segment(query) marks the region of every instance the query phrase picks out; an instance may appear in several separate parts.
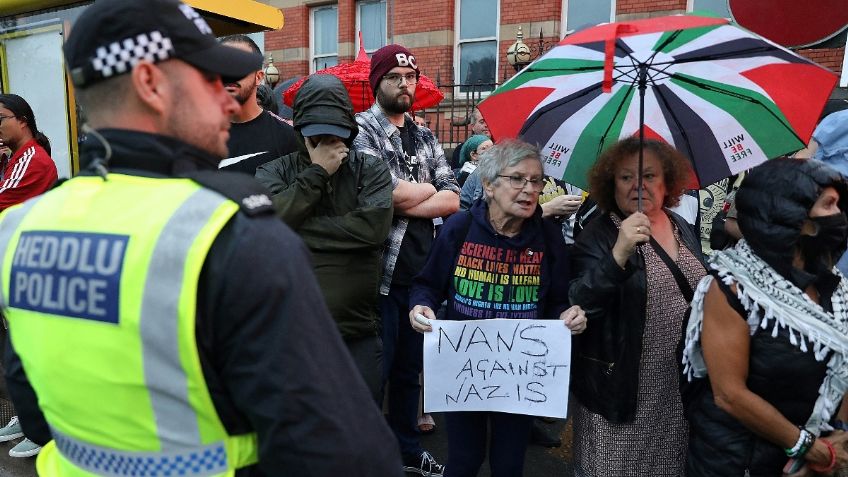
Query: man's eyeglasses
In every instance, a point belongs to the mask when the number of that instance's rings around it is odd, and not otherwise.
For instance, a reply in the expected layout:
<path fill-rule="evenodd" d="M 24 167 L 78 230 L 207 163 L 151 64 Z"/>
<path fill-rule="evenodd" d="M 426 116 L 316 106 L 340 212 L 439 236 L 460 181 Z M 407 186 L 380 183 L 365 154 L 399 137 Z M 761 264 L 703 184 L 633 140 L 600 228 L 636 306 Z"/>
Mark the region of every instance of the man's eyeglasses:
<path fill-rule="evenodd" d="M 533 191 L 538 192 L 542 191 L 544 188 L 545 182 L 543 178 L 533 179 L 529 179 L 519 176 L 499 175 L 496 177 L 504 178 L 508 178 L 510 186 L 516 189 L 523 189 L 529 183 Z"/>
<path fill-rule="evenodd" d="M 390 73 L 383 76 L 383 79 L 394 85 L 400 87 L 403 83 L 404 79 L 408 85 L 413 85 L 417 84 L 418 80 L 416 73 L 398 74 L 400 73 Z"/>
<path fill-rule="evenodd" d="M 2 124 L 2 121 L 6 119 L 13 118 L 17 117 L 15 115 L 11 115 L 5 116 L 0 115 L 0 124 Z"/>

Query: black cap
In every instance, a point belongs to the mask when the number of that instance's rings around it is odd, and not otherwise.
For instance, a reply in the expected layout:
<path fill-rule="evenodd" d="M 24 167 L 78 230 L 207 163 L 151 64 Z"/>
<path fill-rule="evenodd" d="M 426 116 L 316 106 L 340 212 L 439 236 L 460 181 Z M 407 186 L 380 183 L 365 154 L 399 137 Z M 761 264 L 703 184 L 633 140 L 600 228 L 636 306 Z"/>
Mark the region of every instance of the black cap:
<path fill-rule="evenodd" d="M 300 128 L 301 135 L 305 137 L 309 137 L 321 135 L 330 135 L 338 137 L 345 140 L 349 138 L 351 134 L 351 129 L 336 125 L 328 124 L 308 124 Z"/>
<path fill-rule="evenodd" d="M 209 25 L 192 7 L 177 0 L 98 0 L 86 9 L 73 26 L 71 33 L 64 46 L 64 54 L 74 85 L 83 88 L 99 81 L 130 72 L 133 66 L 141 60 L 146 60 L 154 63 L 171 59 L 179 59 L 201 70 L 219 74 L 227 81 L 237 80 L 261 68 L 263 56 L 218 43 Z"/>

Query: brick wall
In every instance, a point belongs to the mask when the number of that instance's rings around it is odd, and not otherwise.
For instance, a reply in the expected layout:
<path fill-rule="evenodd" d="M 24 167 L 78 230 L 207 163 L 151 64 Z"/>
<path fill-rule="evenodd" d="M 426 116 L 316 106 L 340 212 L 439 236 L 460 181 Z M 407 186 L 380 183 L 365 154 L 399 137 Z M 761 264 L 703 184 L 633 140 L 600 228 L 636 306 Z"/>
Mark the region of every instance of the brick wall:
<path fill-rule="evenodd" d="M 621 15 L 639 13 L 644 13 L 660 11 L 679 10 L 686 10 L 686 0 L 617 0 L 616 9 L 616 14 Z"/>
<path fill-rule="evenodd" d="M 280 62 L 275 60 L 275 64 L 280 72 L 280 77 L 282 81 L 296 76 L 303 76 L 309 73 L 309 60 Z"/>
<path fill-rule="evenodd" d="M 356 25 L 356 7 L 355 0 L 338 0 L 338 18 L 339 22 L 338 29 L 338 39 L 339 43 L 343 43 L 348 42 L 355 46 L 356 40 L 355 23 Z M 340 50 L 339 63 L 350 62 L 355 58 L 355 51 L 350 54 L 344 54 Z"/>
<path fill-rule="evenodd" d="M 308 48 L 309 44 L 308 30 L 309 20 L 309 9 L 305 6 L 299 6 L 297 7 L 281 9 L 284 15 L 285 21 L 284 27 L 280 30 L 267 32 L 265 35 L 265 50 L 279 50 L 289 48 L 304 47 Z"/>
<path fill-rule="evenodd" d="M 819 64 L 833 71 L 838 74 L 841 74 L 844 57 L 845 52 L 843 48 L 812 48 L 808 49 L 797 50 L 798 53 Z"/>
<path fill-rule="evenodd" d="M 561 16 L 562 0 L 501 0 L 500 7 L 500 22 L 504 25 L 519 23 L 544 21 L 545 20 L 552 20 L 559 21 Z"/>
<path fill-rule="evenodd" d="M 453 30 L 455 0 L 394 0 L 392 4 L 393 9 L 390 29 L 395 35 L 399 35 L 422 32 L 444 30 Z"/>

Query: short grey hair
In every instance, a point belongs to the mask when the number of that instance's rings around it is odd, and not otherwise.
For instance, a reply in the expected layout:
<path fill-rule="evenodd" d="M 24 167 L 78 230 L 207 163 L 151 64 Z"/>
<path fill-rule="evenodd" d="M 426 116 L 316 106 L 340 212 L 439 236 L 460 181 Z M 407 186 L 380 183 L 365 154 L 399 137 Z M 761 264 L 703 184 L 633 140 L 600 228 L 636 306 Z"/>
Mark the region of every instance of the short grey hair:
<path fill-rule="evenodd" d="M 543 164 L 540 155 L 539 149 L 535 146 L 523 141 L 512 139 L 508 139 L 496 144 L 484 152 L 481 156 L 477 170 L 482 183 L 493 183 L 498 177 L 504 169 L 512 167 L 525 160 L 530 159 L 538 161 L 541 167 Z"/>

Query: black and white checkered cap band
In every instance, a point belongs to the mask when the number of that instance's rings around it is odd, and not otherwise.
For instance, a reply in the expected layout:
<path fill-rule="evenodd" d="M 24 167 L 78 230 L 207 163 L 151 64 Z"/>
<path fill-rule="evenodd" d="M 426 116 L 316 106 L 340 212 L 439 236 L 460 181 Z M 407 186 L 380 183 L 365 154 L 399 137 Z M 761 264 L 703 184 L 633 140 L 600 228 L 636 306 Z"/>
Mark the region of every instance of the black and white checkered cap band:
<path fill-rule="evenodd" d="M 169 59 L 174 53 L 174 48 L 171 39 L 163 35 L 158 31 L 153 31 L 149 33 L 143 33 L 127 39 L 97 48 L 95 57 L 91 60 L 93 69 L 103 78 L 108 78 L 128 72 L 133 66 L 142 60 L 157 62 Z"/>

